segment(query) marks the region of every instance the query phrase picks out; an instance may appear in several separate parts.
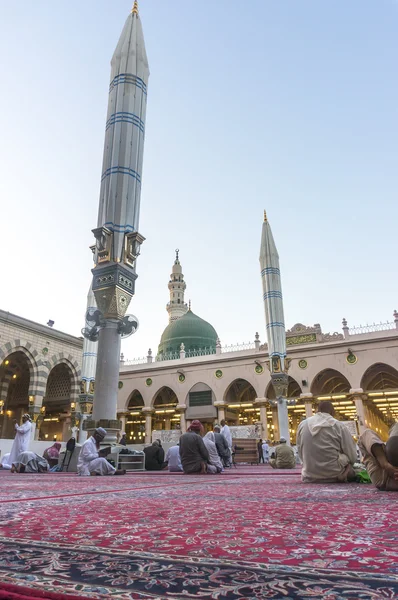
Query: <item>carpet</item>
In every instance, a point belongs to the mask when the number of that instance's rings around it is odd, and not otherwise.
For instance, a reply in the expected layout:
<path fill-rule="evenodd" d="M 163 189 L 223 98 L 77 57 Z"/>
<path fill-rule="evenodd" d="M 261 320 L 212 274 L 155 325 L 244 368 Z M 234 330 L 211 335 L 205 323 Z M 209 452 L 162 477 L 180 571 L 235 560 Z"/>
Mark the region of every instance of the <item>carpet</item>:
<path fill-rule="evenodd" d="M 36 597 L 51 600 L 62 598 L 166 599 L 195 598 L 221 600 L 277 598 L 373 599 L 398 598 L 398 494 L 379 492 L 369 485 L 306 485 L 301 483 L 299 472 L 275 472 L 267 467 L 239 468 L 224 475 L 210 476 L 174 476 L 161 473 L 132 474 L 119 478 L 79 478 L 74 474 L 18 475 L 0 473 L 0 597 L 21 600 Z"/>

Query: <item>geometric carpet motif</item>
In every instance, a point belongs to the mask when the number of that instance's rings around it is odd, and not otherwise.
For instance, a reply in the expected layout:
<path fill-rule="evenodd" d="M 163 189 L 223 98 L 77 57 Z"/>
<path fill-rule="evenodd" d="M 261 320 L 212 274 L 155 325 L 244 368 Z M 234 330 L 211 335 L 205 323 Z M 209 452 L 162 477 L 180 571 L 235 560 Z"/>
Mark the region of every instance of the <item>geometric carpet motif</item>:
<path fill-rule="evenodd" d="M 0 599 L 26 600 L 30 598 L 59 599 L 158 599 L 247 600 L 269 598 L 296 598 L 361 600 L 398 599 L 398 494 L 378 491 L 370 485 L 314 485 L 301 483 L 299 471 L 277 472 L 267 467 L 240 467 L 224 474 L 212 476 L 188 476 L 163 473 L 130 474 L 124 477 L 80 478 L 73 474 L 18 475 L 0 471 Z"/>

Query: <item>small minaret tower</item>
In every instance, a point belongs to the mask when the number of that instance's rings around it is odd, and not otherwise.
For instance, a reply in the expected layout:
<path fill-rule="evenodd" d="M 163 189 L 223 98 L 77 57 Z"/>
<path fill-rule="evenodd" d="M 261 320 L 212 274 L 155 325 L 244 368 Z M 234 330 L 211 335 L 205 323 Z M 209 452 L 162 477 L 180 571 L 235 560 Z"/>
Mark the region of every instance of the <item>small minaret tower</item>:
<path fill-rule="evenodd" d="M 188 307 L 184 300 L 184 296 L 186 285 L 182 271 L 182 268 L 179 259 L 179 249 L 176 249 L 176 258 L 172 270 L 168 286 L 170 293 L 170 300 L 166 308 L 169 315 L 169 321 L 170 323 L 185 315 L 188 310 Z"/>

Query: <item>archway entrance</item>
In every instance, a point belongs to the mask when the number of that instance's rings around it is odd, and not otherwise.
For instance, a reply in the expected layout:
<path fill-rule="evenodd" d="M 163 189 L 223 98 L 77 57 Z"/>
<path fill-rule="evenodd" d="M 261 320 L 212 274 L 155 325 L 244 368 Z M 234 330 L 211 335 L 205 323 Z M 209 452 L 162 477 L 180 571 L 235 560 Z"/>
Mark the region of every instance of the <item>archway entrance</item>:
<path fill-rule="evenodd" d="M 255 389 L 247 380 L 240 378 L 233 381 L 228 388 L 225 394 L 224 399 L 227 405 L 227 408 L 225 413 L 226 419 L 230 425 L 251 425 L 256 423 L 259 419 L 260 410 L 254 406 L 254 402 L 257 396 Z"/>
<path fill-rule="evenodd" d="M 142 412 L 142 408 L 144 407 L 144 401 L 141 394 L 138 390 L 135 390 L 130 397 L 127 410 L 128 414 L 126 422 L 126 434 L 127 442 L 131 444 L 140 443 L 144 443 L 145 439 L 145 417 Z"/>
<path fill-rule="evenodd" d="M 315 401 L 319 402 L 323 400 L 328 400 L 332 401 L 336 412 L 335 417 L 340 420 L 345 421 L 354 420 L 356 415 L 356 408 L 354 402 L 347 397 L 352 386 L 344 375 L 338 371 L 333 369 L 325 369 L 316 376 L 313 381 L 311 387 L 311 392 L 313 393 Z"/>
<path fill-rule="evenodd" d="M 22 415 L 29 411 L 29 391 L 31 383 L 31 366 L 28 356 L 22 351 L 16 351 L 8 356 L 3 362 L 0 368 L 1 415 L 0 419 L 1 435 L 2 438 L 14 438 L 15 434 L 15 429 L 13 421 L 15 418 L 20 424 Z"/>
<path fill-rule="evenodd" d="M 165 386 L 158 391 L 155 397 L 153 405 L 155 411 L 152 420 L 152 430 L 169 430 L 174 429 L 179 422 L 180 418 L 176 411 L 176 407 L 178 403 L 177 397 L 174 391 L 169 387 Z"/>
<path fill-rule="evenodd" d="M 368 368 L 364 374 L 361 381 L 361 387 L 368 395 L 368 403 L 366 409 L 371 412 L 367 416 L 367 425 L 378 430 L 377 423 L 380 418 L 386 426 L 390 427 L 393 423 L 398 421 L 398 371 L 389 365 L 384 363 L 376 363 Z"/>
<path fill-rule="evenodd" d="M 205 432 L 212 430 L 217 417 L 217 408 L 214 406 L 215 396 L 211 388 L 206 383 L 199 382 L 192 387 L 187 395 L 185 402 L 187 408 L 185 416 L 188 421 L 191 421 L 196 419 L 200 420 L 204 428 Z"/>
<path fill-rule="evenodd" d="M 51 370 L 47 380 L 46 393 L 43 402 L 42 413 L 43 411 L 43 420 L 40 429 L 39 440 L 66 441 L 71 437 L 72 433 L 71 428 L 72 424 L 71 419 L 71 413 L 75 410 L 76 406 L 71 401 L 71 394 L 73 374 L 69 366 L 65 362 L 57 365 Z"/>

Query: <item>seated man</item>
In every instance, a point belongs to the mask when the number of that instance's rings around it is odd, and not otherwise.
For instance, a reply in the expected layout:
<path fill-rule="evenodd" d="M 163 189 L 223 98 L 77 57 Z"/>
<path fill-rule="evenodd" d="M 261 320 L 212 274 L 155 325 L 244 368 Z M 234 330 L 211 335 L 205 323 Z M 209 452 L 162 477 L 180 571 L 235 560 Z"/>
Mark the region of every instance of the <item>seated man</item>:
<path fill-rule="evenodd" d="M 278 445 L 275 450 L 275 458 L 273 458 L 269 461 L 272 468 L 283 469 L 290 469 L 295 468 L 296 463 L 293 449 L 287 445 L 285 438 L 281 437 Z"/>
<path fill-rule="evenodd" d="M 188 432 L 182 435 L 180 439 L 180 453 L 181 461 L 184 473 L 188 474 L 195 473 L 216 473 L 217 471 L 215 466 L 208 464 L 209 460 L 209 455 L 200 433 L 203 431 L 203 427 L 200 421 L 194 419 L 188 429 Z"/>
<path fill-rule="evenodd" d="M 165 454 L 160 440 L 156 440 L 149 446 L 144 448 L 145 460 L 145 470 L 152 471 L 161 470 L 168 466 L 166 461 L 165 463 Z"/>
<path fill-rule="evenodd" d="M 166 454 L 166 462 L 168 466 L 168 472 L 182 472 L 183 470 L 180 457 L 180 453 L 179 444 L 169 448 Z"/>
<path fill-rule="evenodd" d="M 362 433 L 359 439 L 359 447 L 363 457 L 363 462 L 373 483 L 379 490 L 388 491 L 398 491 L 398 422 L 392 428 L 386 445 L 373 430 L 367 429 Z"/>
<path fill-rule="evenodd" d="M 335 411 L 331 401 L 322 401 L 319 405 L 317 414 L 300 422 L 297 433 L 297 448 L 299 457 L 303 464 L 302 473 L 302 482 L 315 483 L 329 483 L 346 482 L 355 478 L 355 474 L 352 468 L 357 459 L 357 455 L 354 441 L 347 427 L 333 417 Z"/>
<path fill-rule="evenodd" d="M 116 470 L 107 460 L 104 456 L 100 456 L 105 452 L 101 453 L 100 444 L 104 439 L 107 433 L 105 429 L 99 427 L 94 432 L 83 444 L 79 456 L 77 466 L 77 472 L 79 476 L 102 475 L 123 475 L 127 472 L 124 470 Z"/>
<path fill-rule="evenodd" d="M 217 451 L 221 459 L 224 466 L 230 466 L 230 450 L 226 439 L 221 433 L 221 428 L 219 425 L 215 425 L 213 429 Z"/>

